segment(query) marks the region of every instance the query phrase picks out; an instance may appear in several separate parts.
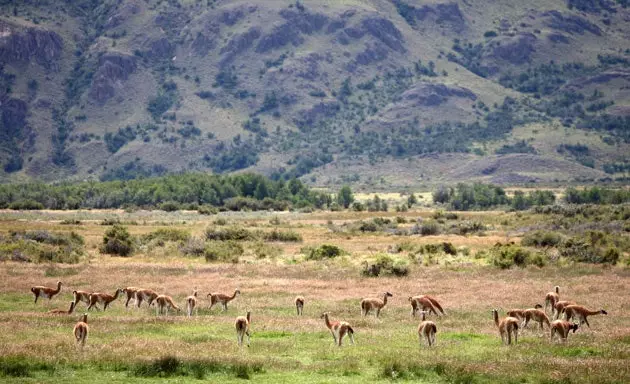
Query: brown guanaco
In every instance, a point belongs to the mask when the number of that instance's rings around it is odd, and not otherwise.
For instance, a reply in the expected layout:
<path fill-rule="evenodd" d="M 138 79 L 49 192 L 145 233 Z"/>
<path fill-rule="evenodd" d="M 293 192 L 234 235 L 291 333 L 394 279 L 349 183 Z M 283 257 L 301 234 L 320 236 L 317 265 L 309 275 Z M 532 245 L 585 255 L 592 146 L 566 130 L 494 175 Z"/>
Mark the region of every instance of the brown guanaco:
<path fill-rule="evenodd" d="M 504 344 L 507 338 L 507 344 L 511 345 L 512 335 L 514 335 L 514 339 L 515 345 L 518 341 L 518 327 L 519 319 L 512 317 L 506 317 L 500 320 L 499 322 L 498 311 L 499 310 L 495 309 L 491 312 L 493 312 L 494 321 L 499 330 L 501 338 Z"/>
<path fill-rule="evenodd" d="M 87 309 L 89 310 L 94 306 L 98 311 L 98 304 L 103 304 L 103 310 L 106 310 L 110 303 L 117 299 L 123 289 L 118 288 L 113 296 L 106 293 L 94 293 L 90 294 L 90 304 Z"/>
<path fill-rule="evenodd" d="M 74 300 L 75 306 L 80 302 L 84 302 L 88 307 L 90 304 L 90 295 L 93 293 L 91 292 L 79 290 L 74 290 L 73 293 Z"/>
<path fill-rule="evenodd" d="M 187 313 L 188 317 L 191 317 L 194 310 L 197 314 L 198 313 L 197 300 L 198 293 L 196 289 L 195 288 L 192 295 L 188 296 L 186 300 L 187 306 Z"/>
<path fill-rule="evenodd" d="M 429 346 L 429 347 L 435 344 L 436 338 L 437 329 L 436 324 L 432 321 L 428 321 L 425 319 L 426 311 L 421 311 L 421 322 L 418 327 L 418 333 L 420 345 L 422 346 L 422 339 L 425 338 Z"/>
<path fill-rule="evenodd" d="M 220 303 L 222 305 L 223 311 L 227 311 L 228 307 L 228 303 L 233 300 L 236 296 L 236 295 L 241 293 L 239 289 L 235 289 L 234 293 L 231 296 L 227 294 L 219 293 L 210 293 L 206 296 L 210 296 L 211 303 L 209 309 L 213 309 L 212 308 L 216 303 Z"/>
<path fill-rule="evenodd" d="M 590 325 L 588 322 L 587 317 L 601 314 L 605 315 L 609 314 L 604 309 L 596 310 L 595 311 L 587 309 L 586 307 L 579 305 L 569 305 L 564 308 L 565 320 L 570 321 L 575 316 L 579 321 L 580 326 L 585 323 L 590 329 Z"/>
<path fill-rule="evenodd" d="M 143 301 L 147 301 L 148 305 L 151 306 L 156 298 L 158 297 L 158 294 L 154 291 L 150 289 L 138 289 L 135 293 L 134 297 L 136 302 L 136 306 L 138 309 Z"/>
<path fill-rule="evenodd" d="M 354 330 L 348 322 L 342 321 L 330 321 L 329 314 L 326 312 L 319 317 L 324 320 L 327 327 L 330 331 L 332 335 L 337 346 L 341 347 L 344 336 L 348 335 L 352 344 L 354 344 L 354 340 L 353 336 L 354 334 Z"/>
<path fill-rule="evenodd" d="M 565 307 L 569 305 L 575 305 L 576 303 L 572 301 L 570 301 L 562 300 L 557 302 L 554 306 L 555 312 L 555 319 L 559 319 L 564 312 Z"/>
<path fill-rule="evenodd" d="M 68 310 L 58 309 L 54 309 L 47 312 L 50 314 L 59 314 L 68 315 L 73 313 L 75 307 L 75 303 L 76 302 L 72 301 L 70 302 L 70 306 Z"/>
<path fill-rule="evenodd" d="M 251 313 L 249 310 L 245 316 L 240 316 L 236 318 L 235 323 L 235 327 L 237 335 L 237 342 L 239 347 L 242 346 L 244 336 L 247 335 L 247 346 L 250 347 L 250 340 L 251 334 L 250 336 Z"/>
<path fill-rule="evenodd" d="M 383 292 L 383 299 L 375 298 L 366 298 L 361 300 L 361 311 L 363 316 L 367 316 L 371 310 L 375 310 L 375 315 L 378 319 L 381 309 L 387 304 L 387 298 L 394 296 L 389 292 Z"/>
<path fill-rule="evenodd" d="M 298 316 L 303 315 L 303 309 L 305 301 L 304 297 L 302 296 L 297 296 L 294 301 L 295 303 L 297 314 Z"/>
<path fill-rule="evenodd" d="M 419 310 L 432 312 L 438 316 L 439 316 L 438 310 L 442 315 L 446 315 L 440 304 L 436 299 L 430 296 L 426 295 L 420 295 L 418 296 L 409 297 L 408 300 L 412 307 L 412 316 L 415 316 L 416 312 Z"/>
<path fill-rule="evenodd" d="M 134 298 L 134 304 L 136 300 L 136 292 L 142 288 L 132 287 L 127 287 L 122 290 L 122 292 L 126 294 L 127 298 L 125 303 L 125 307 L 128 308 L 128 305 L 132 298 L 133 300 Z"/>
<path fill-rule="evenodd" d="M 163 312 L 167 317 L 169 308 L 172 308 L 179 312 L 181 309 L 176 305 L 171 297 L 166 295 L 160 295 L 155 299 L 156 307 L 156 311 L 158 315 L 162 314 Z"/>
<path fill-rule="evenodd" d="M 57 288 L 53 288 L 44 286 L 37 286 L 31 287 L 31 292 L 34 294 L 35 298 L 34 302 L 37 303 L 39 297 L 51 299 L 61 291 L 62 283 L 61 281 L 57 281 Z"/>
<path fill-rule="evenodd" d="M 543 323 L 550 327 L 550 321 L 545 311 L 541 310 L 542 305 L 536 303 L 535 308 L 526 309 L 524 312 L 524 318 L 525 322 L 523 328 L 527 327 L 528 323 L 532 320 L 539 323 L 541 331 L 543 328 Z"/>
<path fill-rule="evenodd" d="M 77 344 L 84 346 L 88 337 L 89 327 L 87 323 L 87 312 L 83 316 L 82 321 L 80 321 L 74 326 L 73 333 L 76 340 Z"/>
<path fill-rule="evenodd" d="M 551 307 L 551 311 L 552 317 L 554 314 L 555 305 L 559 300 L 559 286 L 555 286 L 553 291 L 547 293 L 545 297 L 545 307 L 544 309 L 546 313 L 548 307 L 550 306 Z"/>
<path fill-rule="evenodd" d="M 565 320 L 555 320 L 551 323 L 550 330 L 550 339 L 552 342 L 556 332 L 564 343 L 566 342 L 568 335 L 572 329 L 574 334 L 578 330 L 579 325 Z"/>

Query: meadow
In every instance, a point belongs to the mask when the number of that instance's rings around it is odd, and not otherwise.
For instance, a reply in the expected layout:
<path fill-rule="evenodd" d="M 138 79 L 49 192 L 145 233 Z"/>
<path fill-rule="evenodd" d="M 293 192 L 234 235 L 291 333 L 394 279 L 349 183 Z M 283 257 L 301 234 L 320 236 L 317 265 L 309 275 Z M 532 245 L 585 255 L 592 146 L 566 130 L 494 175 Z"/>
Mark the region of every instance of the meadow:
<path fill-rule="evenodd" d="M 0 378 L 4 383 L 54 382 L 151 382 L 167 378 L 177 382 L 193 382 L 203 379 L 229 383 L 250 380 L 262 383 L 292 382 L 315 383 L 396 382 L 457 383 L 621 383 L 630 381 L 630 303 L 628 299 L 630 276 L 625 248 L 617 265 L 577 263 L 563 258 L 550 248 L 535 251 L 546 256 L 545 265 L 503 268 L 493 265 L 488 256 L 497 243 L 518 245 L 529 231 L 558 223 L 559 218 L 530 212 L 456 212 L 449 218 L 432 208 L 420 207 L 406 212 L 242 212 L 205 216 L 192 212 L 56 211 L 0 212 L 0 232 L 4 235 L 22 231 L 75 232 L 84 238 L 84 252 L 77 264 L 6 262 L 0 263 Z M 100 253 L 103 235 L 111 226 L 101 224 L 116 217 L 137 240 L 160 229 L 180 230 L 195 238 L 204 238 L 208 229 L 239 228 L 258 234 L 273 231 L 298 233 L 301 241 L 264 241 L 259 239 L 239 241 L 243 254 L 228 262 L 207 262 L 204 257 L 184 255 L 185 241 L 139 241 L 132 257 L 119 257 Z M 490 312 L 497 307 L 503 317 L 508 309 L 534 307 L 558 284 L 561 299 L 571 299 L 592 309 L 604 308 L 609 314 L 589 317 L 591 328 L 582 327 L 564 343 L 549 340 L 549 330 L 540 331 L 535 323 L 520 332 L 518 345 L 503 346 Z M 45 312 L 54 308 L 66 309 L 76 289 L 111 293 L 127 286 L 150 288 L 172 296 L 183 312 L 157 317 L 154 307 L 125 308 L 123 299 L 115 300 L 107 311 L 89 311 L 90 335 L 83 350 L 74 344 L 72 328 L 86 308 L 81 302 L 73 315 L 52 315 Z M 411 318 L 408 296 L 428 293 L 438 299 L 447 313 L 444 317 L 429 316 L 437 325 L 437 345 L 430 348 L 417 339 L 418 318 Z M 333 320 L 346 320 L 355 328 L 355 346 L 345 339 L 342 348 L 336 347 L 320 315 L 327 310 Z M 364 261 L 375 263 L 386 258 L 407 268 L 405 275 L 364 276 Z M 361 317 L 360 298 L 379 297 L 386 290 L 393 294 L 379 317 Z M 234 326 L 235 317 L 252 311 L 251 347 L 238 348 Z M 482 229 L 462 234 L 444 229 L 433 235 L 413 234 L 412 227 L 433 221 L 445 228 L 460 228 L 473 221 Z M 307 251 L 322 244 L 334 244 L 345 251 L 341 256 L 308 261 Z M 34 301 L 30 286 L 41 285 L 54 286 L 58 280 L 63 282 L 62 292 L 51 300 Z M 217 305 L 210 311 L 208 292 L 231 293 L 237 287 L 241 292 L 223 313 Z M 195 288 L 200 291 L 199 315 L 186 318 L 184 300 Z M 426 251 L 427 245 L 452 243 L 456 254 Z M 303 295 L 306 301 L 303 317 L 295 315 L 294 296 Z M 380 224 L 374 232 L 361 224 L 375 222 Z M 618 236 L 627 240 L 627 230 Z"/>

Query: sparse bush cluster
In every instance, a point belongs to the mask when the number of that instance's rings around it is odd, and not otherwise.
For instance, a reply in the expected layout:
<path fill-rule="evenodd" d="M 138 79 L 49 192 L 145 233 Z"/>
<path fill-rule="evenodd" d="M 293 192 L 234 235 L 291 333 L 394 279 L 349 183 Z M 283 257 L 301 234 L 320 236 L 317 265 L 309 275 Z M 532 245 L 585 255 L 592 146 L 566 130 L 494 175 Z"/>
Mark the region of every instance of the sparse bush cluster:
<path fill-rule="evenodd" d="M 126 257 L 131 255 L 135 248 L 135 239 L 131 236 L 126 227 L 119 224 L 114 224 L 113 227 L 107 230 L 103 239 L 103 243 L 100 249 L 102 253 Z"/>
<path fill-rule="evenodd" d="M 17 231 L 11 232 L 6 236 L 0 236 L 0 261 L 43 262 L 66 263 L 71 264 L 78 263 L 80 259 L 85 253 L 83 237 L 73 231 L 69 233 L 63 232 L 52 232 L 44 230 L 36 231 Z"/>
<path fill-rule="evenodd" d="M 508 269 L 514 266 L 523 267 L 530 265 L 534 265 L 542 268 L 546 263 L 545 257 L 540 252 L 533 252 L 516 244 L 504 244 L 498 243 L 489 250 L 491 263 L 496 266 L 502 269 Z"/>
<path fill-rule="evenodd" d="M 348 254 L 343 249 L 335 245 L 327 244 L 323 244 L 316 247 L 308 246 L 302 248 L 300 252 L 305 255 L 307 260 L 318 260 L 329 259 Z"/>
<path fill-rule="evenodd" d="M 369 277 L 377 277 L 382 275 L 399 276 L 397 277 L 407 276 L 409 272 L 408 262 L 406 260 L 396 259 L 389 255 L 385 254 L 378 254 L 374 263 L 371 264 L 366 261 L 364 270 L 362 272 L 363 275 Z"/>

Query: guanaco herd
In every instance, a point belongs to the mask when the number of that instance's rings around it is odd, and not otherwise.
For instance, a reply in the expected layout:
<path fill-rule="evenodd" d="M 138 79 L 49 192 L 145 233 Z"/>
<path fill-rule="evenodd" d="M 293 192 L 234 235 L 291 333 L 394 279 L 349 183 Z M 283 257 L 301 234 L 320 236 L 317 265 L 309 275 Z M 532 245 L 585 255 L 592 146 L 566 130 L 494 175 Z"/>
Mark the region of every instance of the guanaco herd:
<path fill-rule="evenodd" d="M 608 315 L 604 309 L 593 311 L 572 301 L 560 300 L 558 285 L 554 290 L 546 294 L 544 307 L 538 303 L 533 308 L 508 310 L 505 317 L 500 320 L 498 309 L 492 309 L 493 318 L 503 343 L 510 345 L 518 342 L 518 330 L 526 328 L 530 321 L 537 322 L 542 331 L 545 325 L 549 328 L 551 342 L 556 334 L 565 343 L 570 331 L 576 332 L 579 326 L 585 324 L 590 328 L 587 317 L 600 314 Z M 113 295 L 105 293 L 74 290 L 73 294 L 74 298 L 68 310 L 54 309 L 47 313 L 65 315 L 72 314 L 79 302 L 85 302 L 88 310 L 102 306 L 104 310 L 122 294 L 126 295 L 125 307 L 128 308 L 130 301 L 134 299 L 134 304 L 138 309 L 145 300 L 149 307 L 156 305 L 156 315 L 168 315 L 169 309 L 181 311 L 170 296 L 159 294 L 152 290 L 133 287 L 118 288 Z M 437 316 L 445 315 L 443 308 L 435 298 L 427 295 L 409 296 L 412 318 L 420 311 L 421 321 L 417 330 L 420 346 L 425 339 L 429 347 L 435 345 L 437 329 L 435 322 L 426 319 L 426 315 L 433 313 Z M 332 335 L 336 345 L 341 347 L 344 336 L 348 336 L 352 344 L 354 344 L 354 328 L 346 321 L 331 321 L 328 312 L 324 312 L 321 316 Z M 380 298 L 363 298 L 360 303 L 362 317 L 372 312 L 378 318 L 382 309 L 386 306 L 389 297 L 393 297 L 392 293 L 384 292 Z M 238 347 L 242 346 L 244 338 L 247 335 L 247 346 L 250 345 L 251 312 L 249 310 L 246 315 L 237 317 L 235 323 Z M 210 301 L 209 310 L 218 302 L 224 311 L 228 311 L 228 303 L 241 293 L 239 289 L 235 289 L 231 295 L 222 293 L 209 293 Z M 78 345 L 84 346 L 88 336 L 87 312 L 74 327 L 73 333 Z M 56 288 L 37 286 L 31 288 L 36 304 L 39 297 L 51 299 L 61 291 L 62 282 L 58 282 Z M 186 311 L 188 318 L 198 313 L 198 292 L 196 288 L 191 295 L 186 298 Z M 297 296 L 294 301 L 298 317 L 303 315 L 305 300 L 304 296 Z M 547 308 L 551 308 L 552 322 L 547 314 Z M 579 323 L 571 322 L 575 318 Z"/>

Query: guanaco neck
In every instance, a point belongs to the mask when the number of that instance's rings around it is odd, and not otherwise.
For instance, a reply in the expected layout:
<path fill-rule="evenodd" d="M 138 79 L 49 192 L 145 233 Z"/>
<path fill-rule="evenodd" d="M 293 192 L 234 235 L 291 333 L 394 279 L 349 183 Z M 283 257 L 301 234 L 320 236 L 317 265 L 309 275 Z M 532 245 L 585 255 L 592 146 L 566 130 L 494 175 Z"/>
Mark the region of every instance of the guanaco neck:
<path fill-rule="evenodd" d="M 251 312 L 248 311 L 246 315 L 246 317 L 248 325 L 249 325 L 251 317 Z"/>
<path fill-rule="evenodd" d="M 387 297 L 388 297 L 387 293 L 385 293 L 383 299 L 383 305 L 384 307 L 387 303 Z"/>
<path fill-rule="evenodd" d="M 82 322 L 86 323 L 87 325 L 87 314 L 84 314 L 83 317 Z"/>
<path fill-rule="evenodd" d="M 493 311 L 493 315 L 494 321 L 496 326 L 499 326 L 499 322 L 498 313 L 495 309 L 495 311 Z"/>
<path fill-rule="evenodd" d="M 233 294 L 229 299 L 229 300 L 233 300 L 236 296 L 239 291 L 237 290 L 235 290 Z"/>
<path fill-rule="evenodd" d="M 558 294 L 559 294 L 559 286 L 555 286 L 555 293 Z"/>
<path fill-rule="evenodd" d="M 426 317 L 426 312 L 424 311 L 422 311 L 421 320 L 424 321 L 425 321 Z"/>
<path fill-rule="evenodd" d="M 113 300 L 116 300 L 118 297 L 121 291 L 120 289 L 117 289 L 113 297 Z"/>
<path fill-rule="evenodd" d="M 327 328 L 332 329 L 332 325 L 329 319 L 329 317 L 327 313 L 323 315 L 325 316 L 324 317 L 325 323 L 327 327 Z"/>
<path fill-rule="evenodd" d="M 55 290 L 55 294 L 56 293 L 60 292 L 62 284 L 63 283 L 59 281 L 57 285 L 57 289 Z"/>
<path fill-rule="evenodd" d="M 74 301 L 70 303 L 70 307 L 68 311 L 68 314 L 72 314 L 72 313 L 74 309 L 75 305 Z"/>

